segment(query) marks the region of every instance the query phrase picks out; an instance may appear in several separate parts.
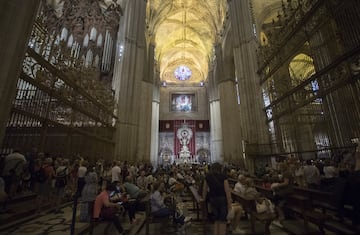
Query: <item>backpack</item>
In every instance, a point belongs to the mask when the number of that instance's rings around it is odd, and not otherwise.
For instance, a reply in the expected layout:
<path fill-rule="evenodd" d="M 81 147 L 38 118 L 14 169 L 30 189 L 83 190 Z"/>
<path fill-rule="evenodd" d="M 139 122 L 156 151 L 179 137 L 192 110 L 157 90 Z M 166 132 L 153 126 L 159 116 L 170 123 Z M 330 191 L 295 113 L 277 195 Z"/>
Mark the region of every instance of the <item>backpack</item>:
<path fill-rule="evenodd" d="M 66 172 L 67 168 L 66 168 L 60 172 L 57 173 L 55 179 L 55 187 L 58 188 L 62 188 L 66 186 L 67 182 L 67 177 Z"/>
<path fill-rule="evenodd" d="M 42 167 L 40 167 L 39 170 L 35 171 L 35 177 L 36 181 L 40 183 L 44 183 L 47 179 L 45 169 Z"/>

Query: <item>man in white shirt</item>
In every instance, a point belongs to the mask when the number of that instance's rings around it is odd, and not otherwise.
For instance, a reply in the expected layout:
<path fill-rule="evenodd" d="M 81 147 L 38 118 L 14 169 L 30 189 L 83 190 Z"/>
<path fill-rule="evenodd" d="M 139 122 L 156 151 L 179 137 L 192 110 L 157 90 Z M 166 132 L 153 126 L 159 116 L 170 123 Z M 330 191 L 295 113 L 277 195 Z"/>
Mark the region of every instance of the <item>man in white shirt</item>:
<path fill-rule="evenodd" d="M 120 168 L 118 163 L 116 162 L 118 161 L 114 161 L 113 164 L 113 166 L 111 170 L 112 176 L 112 182 L 115 183 L 120 182 L 121 176 L 121 168 Z"/>
<path fill-rule="evenodd" d="M 323 169 L 324 173 L 324 178 L 329 179 L 330 179 L 334 178 L 338 176 L 338 172 L 336 167 L 334 165 L 330 160 L 326 160 L 325 163 L 325 165 Z"/>
<path fill-rule="evenodd" d="M 234 191 L 238 193 L 242 193 L 240 194 L 244 193 L 245 189 L 244 183 L 246 179 L 247 178 L 243 175 L 239 175 L 238 177 L 238 181 L 235 185 L 234 187 Z"/>
<path fill-rule="evenodd" d="M 76 195 L 80 197 L 81 197 L 81 193 L 83 188 L 85 185 L 85 177 L 87 170 L 88 162 L 83 160 L 79 168 L 78 169 L 77 175 L 78 177 L 77 186 L 77 190 Z"/>
<path fill-rule="evenodd" d="M 313 165 L 312 166 L 311 160 L 307 160 L 306 162 L 306 166 L 304 166 L 304 175 L 305 181 L 309 189 L 310 188 L 314 188 L 314 189 L 318 188 L 320 181 L 320 173 L 317 167 Z"/>

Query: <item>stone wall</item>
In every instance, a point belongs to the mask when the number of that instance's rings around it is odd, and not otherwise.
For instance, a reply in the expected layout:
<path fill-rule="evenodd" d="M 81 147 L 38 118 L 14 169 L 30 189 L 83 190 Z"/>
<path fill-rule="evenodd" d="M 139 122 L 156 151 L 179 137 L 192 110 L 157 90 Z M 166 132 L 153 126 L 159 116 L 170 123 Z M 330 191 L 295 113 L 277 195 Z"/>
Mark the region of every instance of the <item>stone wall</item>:
<path fill-rule="evenodd" d="M 184 119 L 189 120 L 209 120 L 209 108 L 208 95 L 205 87 L 161 87 L 160 92 L 160 111 L 159 120 L 182 120 Z M 171 111 L 171 98 L 172 94 L 195 94 L 195 101 L 193 101 L 193 106 L 197 107 L 195 111 Z"/>

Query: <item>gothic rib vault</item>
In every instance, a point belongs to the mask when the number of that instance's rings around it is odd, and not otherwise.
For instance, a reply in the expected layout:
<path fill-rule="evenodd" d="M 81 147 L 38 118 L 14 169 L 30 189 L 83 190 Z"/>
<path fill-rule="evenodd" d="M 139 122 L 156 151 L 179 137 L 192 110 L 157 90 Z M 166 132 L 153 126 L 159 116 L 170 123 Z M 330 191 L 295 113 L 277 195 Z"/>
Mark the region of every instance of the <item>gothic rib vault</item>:
<path fill-rule="evenodd" d="M 197 83 L 206 79 L 209 69 L 209 65 L 213 57 L 213 46 L 222 30 L 223 24 L 226 14 L 226 9 L 227 5 L 225 0 L 175 0 L 171 1 L 165 0 L 153 0 L 148 2 L 147 15 L 148 38 L 155 44 L 156 48 L 155 58 L 158 62 L 160 73 L 160 79 L 169 83 L 179 82 L 174 75 L 174 72 L 179 65 L 187 66 L 192 72 L 192 77 L 184 83 Z"/>
<path fill-rule="evenodd" d="M 147 6 L 147 36 L 150 42 L 154 44 L 156 49 L 155 56 L 160 74 L 160 80 L 169 84 L 173 83 L 190 84 L 197 84 L 202 81 L 206 81 L 214 55 L 213 47 L 215 43 L 219 42 L 223 32 L 224 22 L 226 18 L 228 4 L 226 0 L 149 0 Z M 260 16 L 258 25 L 268 19 L 269 13 L 274 14 L 274 8 L 281 6 L 278 0 L 256 0 L 252 2 L 254 16 Z M 176 67 L 183 65 L 190 69 L 192 74 L 189 80 L 183 81 L 179 81 L 174 74 Z"/>

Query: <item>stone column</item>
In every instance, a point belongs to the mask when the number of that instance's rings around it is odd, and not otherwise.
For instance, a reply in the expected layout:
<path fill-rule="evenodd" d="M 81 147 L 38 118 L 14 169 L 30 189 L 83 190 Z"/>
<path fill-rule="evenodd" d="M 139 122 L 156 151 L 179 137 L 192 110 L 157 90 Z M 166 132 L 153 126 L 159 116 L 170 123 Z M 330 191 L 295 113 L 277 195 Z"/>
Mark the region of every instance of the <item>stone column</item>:
<path fill-rule="evenodd" d="M 153 86 L 152 110 L 151 127 L 151 135 L 150 156 L 150 161 L 154 167 L 157 167 L 159 159 L 159 154 L 158 156 L 159 148 L 159 117 L 160 97 L 160 91 L 159 86 Z M 158 81 L 160 76 L 159 71 L 156 71 L 155 80 Z"/>
<path fill-rule="evenodd" d="M 138 160 L 143 161 L 148 161 L 150 160 L 152 132 L 152 122 L 154 114 L 152 109 L 154 97 L 154 68 L 155 64 L 154 57 L 155 48 L 154 44 L 150 43 L 148 47 L 147 54 L 147 58 L 146 65 L 144 71 L 144 76 L 141 87 L 142 92 L 141 95 L 140 106 L 141 113 L 139 116 L 139 129 L 138 154 Z M 157 118 L 158 120 L 158 115 L 155 115 Z M 158 131 L 155 132 L 158 133 Z"/>
<path fill-rule="evenodd" d="M 219 162 L 223 162 L 224 160 L 223 146 L 222 131 L 221 121 L 220 108 L 220 100 L 218 99 L 212 99 L 214 100 L 210 100 L 210 112 L 211 140 L 211 161 L 213 162 L 217 161 Z"/>
<path fill-rule="evenodd" d="M 0 103 L 0 141 L 2 142 L 5 132 L 6 127 L 13 101 L 15 97 L 18 77 L 22 68 L 22 64 L 30 35 L 32 30 L 32 26 L 34 22 L 40 2 L 40 0 L 25 0 L 27 1 L 19 0 L 0 0 L 0 56 L 1 60 L 0 67 L 0 92 L 1 96 Z"/>
<path fill-rule="evenodd" d="M 214 80 L 213 71 L 209 72 L 208 92 L 209 96 L 210 112 L 210 125 L 211 129 L 210 136 L 210 150 L 211 154 L 210 159 L 211 162 L 223 162 L 224 160 L 223 146 L 222 131 L 222 126 L 220 110 L 220 101 L 216 85 Z"/>
<path fill-rule="evenodd" d="M 142 99 L 142 83 L 144 76 L 144 65 L 146 58 L 145 27 L 146 7 L 145 0 L 132 0 L 125 3 L 124 15 L 120 21 L 118 41 L 118 51 L 121 45 L 123 49 L 122 56 L 117 50 L 114 77 L 114 88 L 118 104 L 118 108 L 117 112 L 118 116 L 116 140 L 115 157 L 117 159 L 134 161 L 137 158 L 139 142 L 139 128 L 140 118 L 139 118 Z"/>
<path fill-rule="evenodd" d="M 233 0 L 229 0 L 230 16 L 234 50 L 235 73 L 238 80 L 240 97 L 240 121 L 242 129 L 242 138 L 251 144 L 262 143 L 269 143 L 268 130 L 265 121 L 265 113 L 263 112 L 264 102 L 257 72 L 257 64 L 256 49 L 258 45 L 257 39 L 254 33 L 254 26 L 251 13 L 250 4 L 250 0 L 243 0 L 237 1 Z"/>
<path fill-rule="evenodd" d="M 216 84 L 220 100 L 220 109 L 222 125 L 223 150 L 224 154 L 224 161 L 228 162 L 237 163 L 241 158 L 241 127 L 239 124 L 239 112 L 237 100 L 237 96 L 235 82 L 235 72 L 232 60 L 227 60 L 227 58 L 224 54 L 220 43 L 215 46 L 216 62 Z M 230 45 L 224 45 L 227 46 L 232 46 Z"/>

